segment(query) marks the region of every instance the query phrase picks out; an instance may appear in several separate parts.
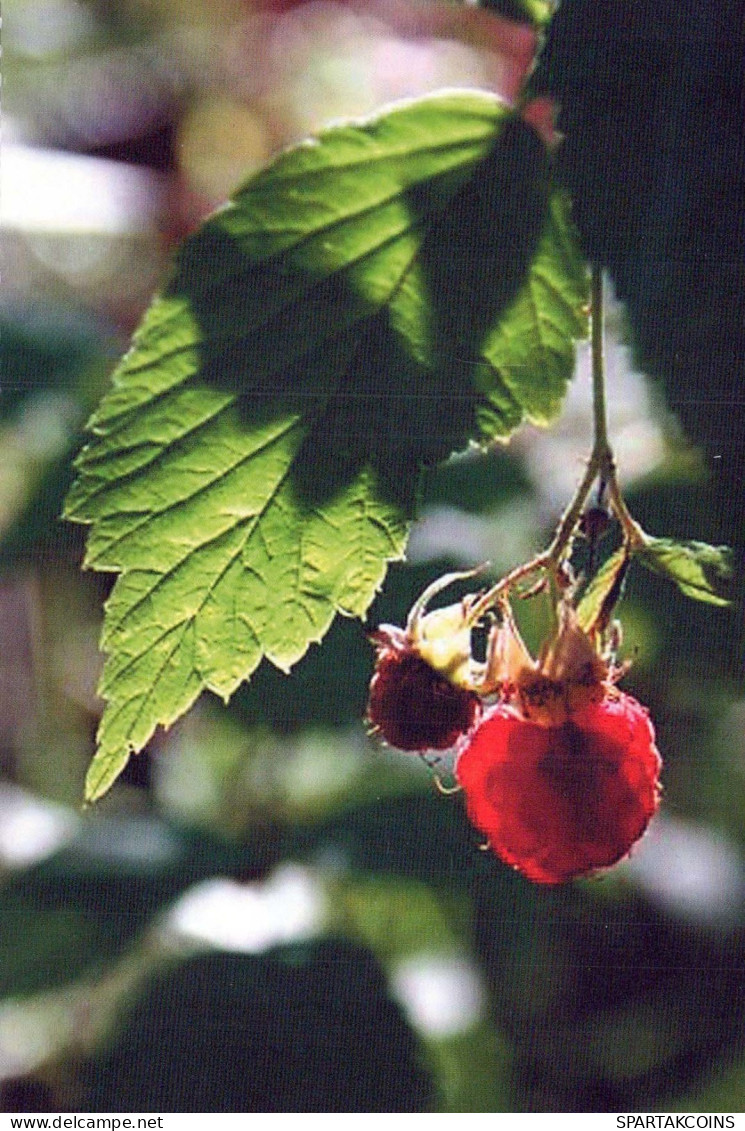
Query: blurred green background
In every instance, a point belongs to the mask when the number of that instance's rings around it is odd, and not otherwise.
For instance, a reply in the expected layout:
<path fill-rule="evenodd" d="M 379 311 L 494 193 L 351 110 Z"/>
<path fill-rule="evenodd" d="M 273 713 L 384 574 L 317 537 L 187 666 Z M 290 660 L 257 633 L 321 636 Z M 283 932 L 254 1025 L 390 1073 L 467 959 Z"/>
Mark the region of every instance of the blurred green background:
<path fill-rule="evenodd" d="M 515 77 L 484 16 L 427 1 L 249 0 L 6 0 L 5 17 L 2 352 L 0 443 L 0 1106 L 1 1111 L 740 1111 L 745 1093 L 743 1006 L 745 919 L 745 707 L 742 611 L 693 604 L 661 579 L 632 572 L 623 604 L 624 656 L 635 662 L 623 685 L 650 708 L 665 763 L 663 810 L 629 860 L 603 877 L 549 890 L 530 884 L 480 848 L 457 796 L 440 797 L 420 761 L 376 746 L 361 722 L 373 660 L 361 623 L 341 620 L 289 677 L 264 668 L 227 708 L 208 698 L 134 760 L 111 794 L 92 811 L 81 811 L 82 784 L 99 716 L 97 638 L 110 579 L 80 572 L 83 532 L 57 519 L 85 421 L 181 238 L 244 176 L 322 123 L 446 85 L 507 90 Z M 743 46 L 735 4 L 564 0 L 533 84 L 561 100 L 559 173 L 574 194 L 577 222 L 588 252 L 606 266 L 624 305 L 608 304 L 610 428 L 632 510 L 651 533 L 734 544 L 742 576 L 745 415 L 740 387 L 743 349 Z M 490 559 L 497 574 L 543 546 L 579 475 L 590 432 L 588 357 L 583 347 L 562 422 L 548 433 L 524 428 L 507 448 L 461 457 L 427 474 L 407 565 L 394 566 L 369 620 L 402 623 L 415 595 L 441 571 Z M 526 18 L 540 3 L 494 4 L 505 16 Z M 525 607 L 525 634 L 537 640 L 541 608 Z"/>

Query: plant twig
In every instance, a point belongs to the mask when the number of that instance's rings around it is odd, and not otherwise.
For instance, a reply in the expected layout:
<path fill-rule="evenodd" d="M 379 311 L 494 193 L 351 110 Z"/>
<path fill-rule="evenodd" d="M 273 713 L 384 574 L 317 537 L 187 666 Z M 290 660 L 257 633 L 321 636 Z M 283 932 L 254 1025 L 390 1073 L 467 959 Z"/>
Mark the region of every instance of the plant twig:
<path fill-rule="evenodd" d="M 549 547 L 527 562 L 513 569 L 475 602 L 470 611 L 469 623 L 474 624 L 522 579 L 540 572 L 555 575 L 571 553 L 574 536 L 593 484 L 599 478 L 608 497 L 608 502 L 622 529 L 625 544 L 630 552 L 647 542 L 645 533 L 629 512 L 619 486 L 615 461 L 608 434 L 605 373 L 603 275 L 599 266 L 593 264 L 591 278 L 591 348 L 594 444 L 582 478 L 573 497 L 561 518 Z M 530 590 L 531 595 L 546 586 L 545 575 Z"/>
<path fill-rule="evenodd" d="M 592 303 L 591 336 L 594 436 L 593 458 L 598 461 L 598 470 L 607 491 L 609 504 L 621 526 L 626 544 L 632 549 L 644 544 L 646 537 L 642 529 L 630 514 L 622 495 L 618 481 L 616 464 L 608 436 L 607 419 L 604 341 L 604 309 L 602 268 L 593 264 L 591 288 Z"/>

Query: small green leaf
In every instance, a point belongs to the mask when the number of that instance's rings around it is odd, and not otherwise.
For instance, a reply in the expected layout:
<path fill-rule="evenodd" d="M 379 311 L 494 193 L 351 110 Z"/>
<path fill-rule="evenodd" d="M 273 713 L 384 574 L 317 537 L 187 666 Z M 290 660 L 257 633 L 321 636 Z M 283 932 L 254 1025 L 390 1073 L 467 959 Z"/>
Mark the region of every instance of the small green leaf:
<path fill-rule="evenodd" d="M 607 626 L 600 623 L 603 619 L 607 620 L 612 610 L 612 606 L 605 617 L 606 604 L 610 602 L 613 607 L 621 593 L 617 591 L 622 588 L 623 579 L 629 559 L 629 553 L 625 547 L 621 547 L 608 557 L 589 583 L 576 609 L 577 618 L 580 625 L 587 632 L 596 627 L 601 629 Z"/>
<path fill-rule="evenodd" d="M 675 541 L 671 539 L 647 537 L 646 544 L 635 551 L 635 558 L 649 569 L 672 580 L 685 595 L 700 601 L 715 605 L 725 606 L 731 603 L 726 587 L 732 575 L 732 553 L 728 546 L 715 546 L 696 541 Z"/>

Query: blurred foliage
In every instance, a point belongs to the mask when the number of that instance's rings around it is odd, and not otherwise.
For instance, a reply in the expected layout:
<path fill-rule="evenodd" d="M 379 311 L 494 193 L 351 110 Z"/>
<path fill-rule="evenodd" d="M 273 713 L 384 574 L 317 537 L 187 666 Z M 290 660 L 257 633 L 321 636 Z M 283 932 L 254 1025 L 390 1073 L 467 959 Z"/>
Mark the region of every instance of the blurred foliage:
<path fill-rule="evenodd" d="M 97 1063 L 82 1070 L 81 1105 L 85 1110 L 139 1110 L 144 1094 L 157 1111 L 325 1112 L 433 1111 L 433 1089 L 415 1040 L 388 994 L 381 970 L 368 951 L 333 939 L 273 956 L 252 957 L 221 955 L 192 959 L 166 978 L 159 978 L 135 1006 L 117 1045 Z"/>
<path fill-rule="evenodd" d="M 30 304 L 26 309 L 13 306 L 0 312 L 0 336 L 2 340 L 3 379 L 0 403 L 0 533 L 0 560 L 6 567 L 45 549 L 59 553 L 60 539 L 68 539 L 71 545 L 79 544 L 74 531 L 60 522 L 62 502 L 72 477 L 71 459 L 80 445 L 83 425 L 105 385 L 112 356 L 102 343 L 101 326 L 71 310 L 53 306 L 43 310 Z"/>
<path fill-rule="evenodd" d="M 16 141 L 114 159 L 165 179 L 159 214 L 143 237 L 126 234 L 101 283 L 19 230 L 3 234 L 14 267 L 3 305 L 0 631 L 0 766 L 4 782 L 64 800 L 77 831 L 44 849 L 25 800 L 14 817 L 0 791 L 0 1102 L 2 1110 L 495 1111 L 741 1110 L 745 1075 L 742 952 L 745 928 L 745 704 L 742 612 L 691 603 L 664 579 L 631 567 L 621 608 L 628 690 L 649 706 L 665 761 L 663 813 L 631 860 L 600 879 L 551 890 L 533 887 L 480 849 L 457 797 L 439 797 L 419 761 L 372 748 L 361 722 L 372 659 L 360 622 L 341 621 L 288 679 L 267 672 L 238 694 L 229 712 L 206 700 L 168 736 L 159 732 L 97 814 L 76 809 L 101 707 L 94 692 L 100 662 L 95 645 L 107 583 L 76 572 L 82 547 L 73 529 L 56 521 L 80 430 L 170 248 L 227 189 L 219 113 L 248 165 L 303 133 L 313 115 L 365 111 L 412 88 L 489 81 L 496 67 L 445 37 L 404 32 L 406 5 L 366 23 L 355 5 L 254 5 L 243 2 L 54 3 L 57 20 L 41 21 L 31 0 L 6 3 L 7 104 Z M 625 303 L 636 357 L 660 384 L 704 457 L 686 463 L 675 448 L 627 493 L 643 527 L 662 536 L 736 546 L 735 584 L 743 591 L 742 256 L 742 41 L 737 2 L 615 5 L 611 0 L 564 0 L 533 83 L 559 96 L 565 140 L 558 156 L 587 251 L 607 266 Z M 369 619 L 402 624 L 413 599 L 435 575 L 475 552 L 481 530 L 505 547 L 521 539 L 539 547 L 555 517 L 530 454 L 542 440 L 529 433 L 508 448 L 462 458 L 427 474 L 422 521 L 469 519 L 413 565 L 394 567 Z M 194 940 L 167 938 L 179 900 L 213 877 L 230 877 L 258 896 L 283 864 L 304 861 L 322 888 L 327 909 L 314 937 L 249 953 L 202 952 Z M 482 1011 L 450 1035 L 427 1033 L 396 992 L 402 964 L 427 957 L 476 968 L 483 982 Z M 530 642 L 540 635 L 540 607 L 526 601 L 519 612 Z M 570 436 L 570 461 L 582 457 L 589 433 L 581 423 Z M 567 448 L 555 445 L 547 478 L 563 473 Z M 66 238 L 95 250 L 96 233 L 76 231 Z M 513 17 L 527 6 L 508 2 L 495 7 Z"/>

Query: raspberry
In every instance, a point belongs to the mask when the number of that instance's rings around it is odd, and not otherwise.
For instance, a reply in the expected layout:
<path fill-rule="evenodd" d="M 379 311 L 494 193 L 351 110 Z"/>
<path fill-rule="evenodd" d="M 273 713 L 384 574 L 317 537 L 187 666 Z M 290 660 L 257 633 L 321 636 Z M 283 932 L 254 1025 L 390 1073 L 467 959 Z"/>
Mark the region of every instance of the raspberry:
<path fill-rule="evenodd" d="M 428 601 L 454 581 L 471 577 L 481 569 L 444 574 L 426 588 L 411 608 L 405 628 L 383 624 L 369 636 L 377 651 L 375 672 L 371 680 L 367 717 L 374 731 L 392 746 L 405 751 L 447 750 L 471 730 L 482 714 L 481 700 L 475 689 L 484 666 L 475 663 L 471 654 L 471 598 L 467 597 L 457 604 L 427 612 Z"/>
<path fill-rule="evenodd" d="M 557 725 L 545 725 L 525 718 L 518 707 L 500 703 L 478 726 L 456 764 L 456 776 L 465 794 L 469 818 L 487 837 L 497 855 L 536 883 L 555 884 L 590 874 L 620 861 L 642 835 L 659 804 L 661 759 L 654 743 L 654 731 L 646 710 L 631 696 L 610 688 L 600 702 L 590 702 L 570 713 Z"/>
<path fill-rule="evenodd" d="M 395 643 L 379 633 L 377 666 L 371 682 L 367 716 L 375 731 L 392 746 L 405 751 L 444 750 L 454 745 L 459 738 L 471 729 L 481 714 L 481 701 L 475 693 L 456 686 L 432 667 L 404 642 Z"/>

